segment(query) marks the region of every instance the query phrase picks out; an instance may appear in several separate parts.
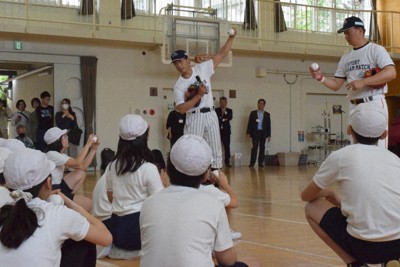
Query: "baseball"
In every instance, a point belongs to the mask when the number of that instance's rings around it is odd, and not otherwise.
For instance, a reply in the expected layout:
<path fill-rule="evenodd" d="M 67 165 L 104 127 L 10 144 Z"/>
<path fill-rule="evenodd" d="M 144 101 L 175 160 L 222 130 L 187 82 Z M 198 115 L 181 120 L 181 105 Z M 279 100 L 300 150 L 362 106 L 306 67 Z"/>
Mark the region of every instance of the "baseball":
<path fill-rule="evenodd" d="M 319 65 L 316 63 L 312 63 L 311 66 L 311 68 L 313 71 L 317 71 L 319 69 Z"/>
<path fill-rule="evenodd" d="M 94 136 L 92 139 L 93 142 L 96 143 L 98 139 L 97 136 Z"/>
<path fill-rule="evenodd" d="M 234 29 L 229 29 L 228 33 L 227 31 L 228 35 L 230 35 L 231 36 L 235 34 L 235 33 Z"/>
<path fill-rule="evenodd" d="M 54 194 L 53 194 L 48 197 L 47 201 L 53 203 L 55 205 L 64 205 L 64 203 L 63 199 L 60 195 Z"/>

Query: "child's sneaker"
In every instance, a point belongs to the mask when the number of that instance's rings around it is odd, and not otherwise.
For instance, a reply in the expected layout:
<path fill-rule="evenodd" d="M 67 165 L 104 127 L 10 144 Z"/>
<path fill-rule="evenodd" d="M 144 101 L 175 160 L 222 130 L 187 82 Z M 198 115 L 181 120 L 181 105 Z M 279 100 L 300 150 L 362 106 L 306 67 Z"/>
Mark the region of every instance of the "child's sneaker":
<path fill-rule="evenodd" d="M 232 230 L 231 231 L 232 240 L 236 240 L 241 238 L 241 232 L 236 232 Z"/>
<path fill-rule="evenodd" d="M 97 259 L 103 258 L 108 256 L 110 254 L 112 247 L 112 245 L 106 247 L 98 246 L 97 247 Z"/>

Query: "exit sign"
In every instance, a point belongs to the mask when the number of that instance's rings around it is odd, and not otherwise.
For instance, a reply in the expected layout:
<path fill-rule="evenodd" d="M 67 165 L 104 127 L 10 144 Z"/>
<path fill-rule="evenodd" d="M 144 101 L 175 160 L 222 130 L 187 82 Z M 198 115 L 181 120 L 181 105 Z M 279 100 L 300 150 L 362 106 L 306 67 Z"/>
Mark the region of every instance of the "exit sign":
<path fill-rule="evenodd" d="M 14 41 L 14 50 L 22 50 L 23 46 L 22 42 L 20 41 Z"/>

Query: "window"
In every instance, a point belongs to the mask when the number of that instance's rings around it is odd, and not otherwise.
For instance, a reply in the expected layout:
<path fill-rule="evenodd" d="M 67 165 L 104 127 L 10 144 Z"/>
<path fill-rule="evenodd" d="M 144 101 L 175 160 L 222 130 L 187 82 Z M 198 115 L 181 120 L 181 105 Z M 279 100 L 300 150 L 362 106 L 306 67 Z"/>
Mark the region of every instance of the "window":
<path fill-rule="evenodd" d="M 285 20 L 287 27 L 296 30 L 327 32 L 335 32 L 342 27 L 343 21 L 345 18 L 353 15 L 360 17 L 364 21 L 365 25 L 369 25 L 371 13 L 369 11 L 371 9 L 370 1 L 348 0 L 281 0 Z M 369 35 L 369 27 L 365 27 L 367 31 L 365 35 Z"/>
<path fill-rule="evenodd" d="M 161 9 L 161 8 L 165 7 L 169 4 L 173 3 L 174 5 L 189 6 L 195 6 L 195 0 L 174 0 L 176 1 L 168 0 L 134 0 L 135 10 L 136 11 L 140 13 L 150 14 L 154 14 L 158 15 Z"/>
<path fill-rule="evenodd" d="M 2 83 L 12 77 L 16 76 L 18 72 L 14 71 L 0 71 L 0 99 L 7 99 L 7 97 L 12 99 L 12 82 L 11 82 L 4 84 Z"/>
<path fill-rule="evenodd" d="M 173 3 L 175 5 L 194 7 L 207 8 L 217 9 L 217 17 L 220 19 L 227 20 L 233 22 L 238 22 L 242 23 L 244 19 L 245 3 L 246 0 L 174 0 L 176 1 L 168 0 L 134 0 L 135 8 L 136 12 L 140 13 L 149 14 L 154 14 L 158 15 L 161 9 L 169 4 Z M 193 16 L 193 12 L 180 12 L 178 13 L 173 13 L 182 16 Z M 255 7 L 255 13 L 257 14 L 258 5 L 258 1 L 254 1 Z"/>
<path fill-rule="evenodd" d="M 84 0 L 30 0 L 29 3 L 33 4 L 37 4 L 51 6 L 57 6 L 74 7 L 79 7 L 80 5 L 80 1 L 86 1 Z"/>
<path fill-rule="evenodd" d="M 215 0 L 210 2 L 210 0 L 202 0 L 203 7 L 209 7 L 213 8 L 217 10 L 217 16 L 219 19 L 223 19 L 234 22 L 243 22 L 244 18 L 245 2 L 245 0 L 229 0 L 231 1 L 223 0 Z"/>

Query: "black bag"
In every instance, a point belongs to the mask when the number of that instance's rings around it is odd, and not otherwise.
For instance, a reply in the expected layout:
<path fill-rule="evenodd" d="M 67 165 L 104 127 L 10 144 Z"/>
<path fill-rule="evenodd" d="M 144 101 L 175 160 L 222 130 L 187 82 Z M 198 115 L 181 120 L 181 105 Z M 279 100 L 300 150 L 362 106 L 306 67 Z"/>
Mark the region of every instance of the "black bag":
<path fill-rule="evenodd" d="M 75 145 L 79 145 L 80 143 L 81 136 L 83 132 L 77 125 L 69 130 L 67 134 L 68 136 L 69 142 Z"/>
<path fill-rule="evenodd" d="M 100 170 L 104 172 L 109 163 L 112 161 L 115 155 L 115 153 L 112 149 L 108 148 L 104 148 L 101 153 L 101 163 Z"/>

